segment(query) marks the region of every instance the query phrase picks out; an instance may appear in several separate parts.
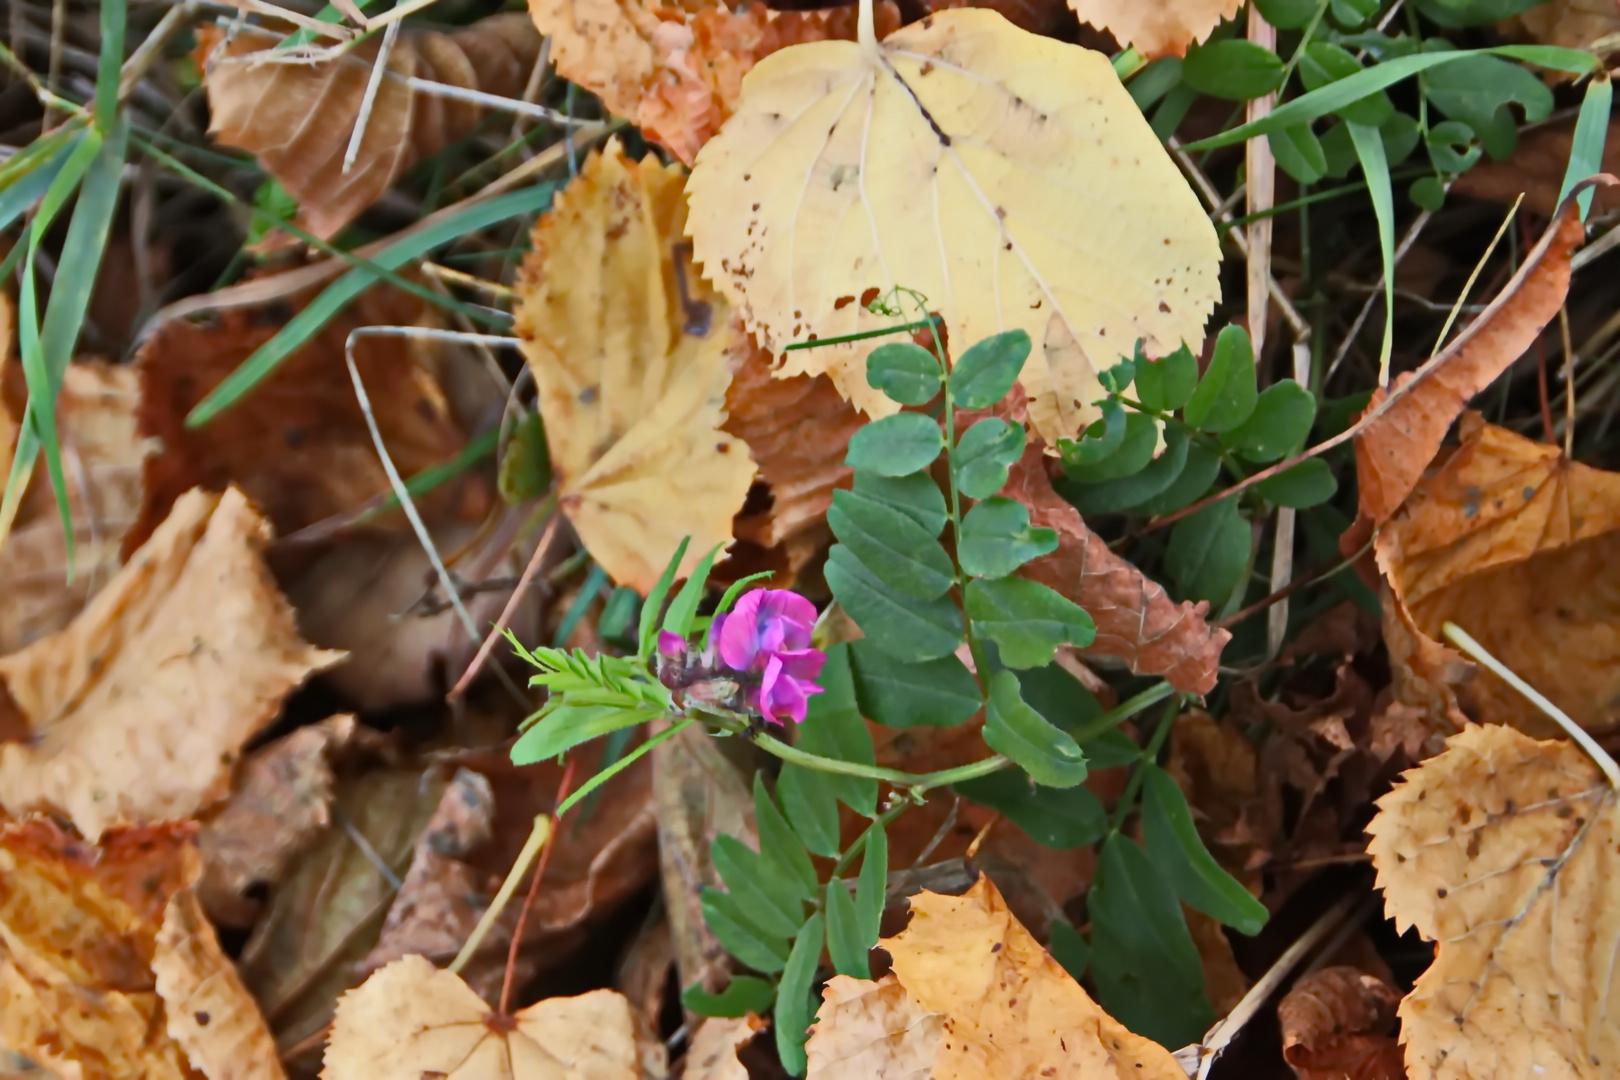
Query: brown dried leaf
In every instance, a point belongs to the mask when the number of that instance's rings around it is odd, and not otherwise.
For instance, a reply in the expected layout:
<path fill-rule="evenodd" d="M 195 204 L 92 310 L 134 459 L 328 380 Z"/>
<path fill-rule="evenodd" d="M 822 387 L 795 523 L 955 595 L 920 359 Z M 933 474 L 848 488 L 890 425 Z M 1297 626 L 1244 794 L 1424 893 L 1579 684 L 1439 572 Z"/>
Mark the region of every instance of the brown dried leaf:
<path fill-rule="evenodd" d="M 544 999 L 508 1018 L 498 1017 L 457 975 L 437 969 L 421 956 L 406 956 L 383 968 L 340 1000 L 322 1070 L 323 1080 L 418 1080 L 430 1074 L 452 1080 L 550 1080 L 563 1077 L 596 1080 L 647 1080 L 665 1075 L 663 1044 L 639 1031 L 627 1001 L 614 991 L 596 990 L 576 997 Z"/>
<path fill-rule="evenodd" d="M 589 160 L 536 227 L 518 291 L 517 329 L 536 385 L 562 508 L 590 553 L 617 583 L 647 593 L 685 538 L 691 537 L 679 574 L 687 574 L 715 545 L 730 543 L 733 517 L 742 506 L 756 469 L 742 441 L 721 431 L 730 376 L 726 361 L 737 335 L 724 300 L 699 278 L 686 254 L 684 181 L 678 166 L 663 166 L 652 155 L 634 164 L 615 140 Z"/>
<path fill-rule="evenodd" d="M 363 103 L 383 35 L 374 35 L 338 56 L 311 63 L 288 63 L 286 55 L 273 55 L 278 37 L 255 29 L 238 29 L 220 46 L 222 31 L 200 34 L 199 55 L 206 57 L 204 82 L 211 111 L 211 132 L 221 143 L 254 152 L 263 166 L 300 202 L 298 225 L 328 240 L 385 193 L 404 171 L 473 131 L 488 110 L 464 100 L 433 95 L 409 86 L 412 77 L 503 97 L 520 98 L 540 50 L 540 37 L 520 13 L 496 14 L 448 34 L 411 30 L 401 35 L 388 56 L 387 71 L 379 84 L 358 154 L 349 170 L 344 168 L 345 155 Z"/>
<path fill-rule="evenodd" d="M 1203 694 L 1215 686 L 1220 655 L 1231 633 L 1206 623 L 1207 601 L 1174 603 L 1163 588 L 1123 558 L 1110 551 L 1104 541 L 1086 527 L 1078 511 L 1053 490 L 1040 445 L 1031 445 L 1013 468 L 1001 495 L 1013 498 L 1029 507 L 1032 526 L 1056 529 L 1060 541 L 1057 550 L 1022 567 L 1020 575 L 1049 586 L 1087 610 L 1097 624 L 1095 643 L 1080 652 L 1085 656 L 1114 658 L 1125 662 L 1135 673 L 1162 675 L 1180 691 Z"/>
<path fill-rule="evenodd" d="M 1518 139 L 1513 154 L 1503 162 L 1486 158 L 1458 177 L 1451 188 L 1453 192 L 1509 205 L 1524 195 L 1524 209 L 1542 218 L 1551 218 L 1556 211 L 1564 174 L 1572 152 L 1574 123 L 1573 119 L 1564 123 L 1527 132 Z M 1611 121 L 1598 171 L 1620 175 L 1620 121 Z M 1598 189 L 1594 201 L 1593 213 L 1600 214 L 1620 207 L 1620 191 L 1607 187 Z M 1549 13 L 1562 5 L 1555 0 L 1525 14 Z M 1598 0 L 1616 17 L 1612 0 Z"/>
<path fill-rule="evenodd" d="M 1110 32 L 1122 47 L 1131 45 L 1148 58 L 1184 55 L 1189 45 L 1205 40 L 1222 20 L 1234 17 L 1242 7 L 1241 0 L 1070 0 L 1070 5 L 1082 21 Z"/>
<path fill-rule="evenodd" d="M 200 429 L 185 426 L 189 411 L 270 338 L 308 301 L 309 293 L 270 308 L 227 308 L 203 323 L 180 319 L 164 322 L 136 356 L 141 381 L 140 432 L 161 440 L 162 451 L 145 463 L 146 505 L 127 547 L 141 544 L 181 494 L 198 485 L 218 492 L 235 483 L 270 520 L 279 537 L 359 506 L 391 489 L 371 439 L 345 364 L 345 345 L 351 331 L 366 325 L 421 325 L 427 317 L 420 302 L 399 290 L 369 289 L 228 412 Z M 403 476 L 452 460 L 465 443 L 437 377 L 435 352 L 402 338 L 369 338 L 355 342 L 354 355 L 386 448 Z M 427 512 L 442 508 L 454 489 L 444 489 L 422 501 Z M 384 518 L 405 528 L 403 516 Z"/>
<path fill-rule="evenodd" d="M 1563 304 L 1569 287 L 1571 252 L 1584 241 L 1584 226 L 1578 215 L 1569 213 L 1553 223 L 1499 296 L 1428 365 L 1422 383 L 1364 429 L 1355 439 L 1359 498 L 1359 526 L 1378 525 L 1387 520 L 1412 490 L 1439 449 L 1448 429 L 1472 397 L 1489 385 L 1530 346 Z M 1378 389 L 1368 404 L 1368 411 L 1378 407 L 1388 394 Z M 1397 389 L 1411 383 L 1418 373 L 1405 373 L 1394 382 Z"/>
<path fill-rule="evenodd" d="M 1447 750 L 1406 774 L 1405 781 L 1377 802 L 1380 810 L 1366 830 L 1388 912 L 1401 932 L 1413 927 L 1438 946 L 1434 961 L 1399 1007 L 1408 1076 L 1413 1080 L 1504 1080 L 1535 1075 L 1580 1080 L 1612 1076 L 1620 1056 L 1620 1024 L 1611 1008 L 1620 978 L 1620 906 L 1613 903 L 1613 886 L 1620 868 L 1615 792 L 1580 748 L 1565 740 L 1537 741 L 1506 726 L 1472 726 L 1449 739 Z"/>
<path fill-rule="evenodd" d="M 1611 0 L 1551 0 L 1520 13 L 1516 18 L 1535 40 L 1545 44 L 1588 51 L 1602 39 L 1609 38 L 1607 53 L 1615 52 L 1614 34 L 1620 33 L 1620 7 Z"/>
<path fill-rule="evenodd" d="M 258 554 L 269 528 L 234 487 L 221 496 L 195 490 L 178 500 L 171 515 L 67 629 L 0 660 L 0 681 L 31 733 L 29 742 L 0 744 L 0 802 L 12 815 L 38 808 L 59 809 L 92 841 L 117 819 L 156 820 L 191 817 L 227 794 L 231 768 L 244 743 L 278 715 L 282 698 L 314 672 L 336 663 L 342 655 L 309 647 L 295 633 L 291 609 L 275 588 Z"/>
<path fill-rule="evenodd" d="M 1380 532 L 1375 551 L 1401 613 L 1436 658 L 1430 667 L 1456 656 L 1440 645 L 1444 622 L 1455 622 L 1586 728 L 1609 729 L 1620 717 L 1620 476 L 1566 460 L 1560 450 L 1488 424 L 1476 413 L 1467 413 L 1460 427 L 1462 442 L 1435 471 L 1424 477 L 1401 510 Z M 1482 670 L 1459 693 L 1467 713 L 1479 720 L 1513 725 L 1538 736 L 1557 730 L 1529 701 L 1493 674 Z M 1411 705 L 1433 705 L 1432 699 L 1406 688 L 1397 680 L 1397 693 Z M 1411 652 L 1392 643 L 1392 656 Z"/>
<path fill-rule="evenodd" d="M 923 0 L 923 10 L 931 12 L 967 7 L 981 7 L 995 10 L 1016 26 L 1034 33 L 1070 40 L 1074 38 L 1075 16 L 1066 0 Z M 1105 48 L 1105 44 L 1082 40 L 1080 44 Z"/>
<path fill-rule="evenodd" d="M 760 1018 L 751 1013 L 737 1018 L 708 1017 L 702 1020 L 693 1035 L 683 1068 L 682 1080 L 749 1080 L 748 1070 L 738 1059 L 738 1050 L 768 1026 Z"/>
<path fill-rule="evenodd" d="M 1406 1080 L 1400 1045 L 1390 1034 L 1400 993 L 1382 979 L 1347 965 L 1321 969 L 1301 979 L 1280 1002 L 1277 1010 L 1283 1038 L 1283 1053 L 1299 1080 Z"/>
<path fill-rule="evenodd" d="M 0 826 L 0 923 L 5 939 L 0 985 L 7 1006 L 0 1013 L 0 1041 L 35 1058 L 63 1076 L 89 1080 L 142 1076 L 174 1080 L 280 1080 L 283 1074 L 264 1024 L 198 907 L 192 889 L 199 867 L 192 823 L 123 827 L 109 831 L 97 847 L 83 844 L 45 819 Z"/>

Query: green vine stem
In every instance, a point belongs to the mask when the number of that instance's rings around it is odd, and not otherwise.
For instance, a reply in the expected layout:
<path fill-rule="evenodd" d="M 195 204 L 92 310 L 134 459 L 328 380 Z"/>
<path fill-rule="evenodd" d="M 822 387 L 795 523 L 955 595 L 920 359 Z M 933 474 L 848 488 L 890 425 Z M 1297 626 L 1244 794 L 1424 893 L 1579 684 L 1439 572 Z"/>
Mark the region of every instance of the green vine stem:
<path fill-rule="evenodd" d="M 1138 765 L 1134 768 L 1124 791 L 1114 809 L 1109 824 L 1109 836 L 1115 835 L 1119 832 L 1145 780 L 1145 772 L 1141 765 L 1155 762 L 1158 754 L 1167 738 L 1181 709 L 1179 698 L 1169 703 L 1149 743 L 1141 752 Z"/>

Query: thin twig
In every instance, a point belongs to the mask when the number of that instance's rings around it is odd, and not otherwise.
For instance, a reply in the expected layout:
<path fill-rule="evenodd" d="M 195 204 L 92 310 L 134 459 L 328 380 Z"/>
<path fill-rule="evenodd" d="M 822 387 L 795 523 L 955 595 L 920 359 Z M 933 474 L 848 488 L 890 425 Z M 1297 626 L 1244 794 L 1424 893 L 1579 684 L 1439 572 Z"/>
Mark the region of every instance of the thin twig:
<path fill-rule="evenodd" d="M 447 701 L 454 702 L 458 700 L 479 672 L 509 623 L 549 549 L 559 521 L 559 514 L 554 512 L 543 533 L 515 588 L 491 630 L 484 638 L 474 658 L 447 695 Z"/>
<path fill-rule="evenodd" d="M 1370 292 L 1323 378 L 1323 387 L 1327 385 L 1348 354 L 1372 310 L 1375 303 L 1382 295 L 1383 277 L 1381 273 L 1372 293 Z M 1393 267 L 1398 268 L 1402 260 L 1415 242 L 1422 229 L 1433 216 L 1431 211 L 1423 210 L 1412 222 L 1398 244 L 1394 254 Z"/>
<path fill-rule="evenodd" d="M 546 844 L 541 852 L 540 859 L 531 880 L 529 890 L 519 914 L 509 947 L 497 1012 L 502 1016 L 509 1015 L 509 1002 L 516 962 L 529 914 L 537 898 L 540 885 L 545 873 L 554 844 Z M 565 767 L 554 802 L 554 807 L 561 806 L 569 793 L 576 762 L 570 757 Z M 550 823 L 550 833 L 555 836 L 560 830 L 560 817 L 553 811 Z"/>
<path fill-rule="evenodd" d="M 358 157 L 377 97 L 397 40 L 401 23 L 396 21 L 388 24 L 378 51 L 373 61 L 357 117 L 346 150 L 341 171 L 344 176 L 348 175 Z"/>

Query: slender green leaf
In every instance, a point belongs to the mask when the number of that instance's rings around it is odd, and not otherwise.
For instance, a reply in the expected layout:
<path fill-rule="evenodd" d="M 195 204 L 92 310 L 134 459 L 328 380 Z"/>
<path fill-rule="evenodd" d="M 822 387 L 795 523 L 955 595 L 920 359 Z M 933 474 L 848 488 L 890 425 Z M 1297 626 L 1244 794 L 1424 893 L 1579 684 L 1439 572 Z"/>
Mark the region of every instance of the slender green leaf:
<path fill-rule="evenodd" d="M 926 473 L 916 473 L 901 477 L 886 477 L 864 470 L 855 470 L 853 488 L 855 494 L 881 503 L 907 515 L 925 531 L 929 538 L 937 538 L 949 517 L 943 495 L 931 476 Z"/>
<path fill-rule="evenodd" d="M 779 1059 L 790 1076 L 802 1076 L 806 1069 L 805 1043 L 815 1007 L 811 990 L 824 939 L 822 915 L 818 914 L 810 918 L 796 937 L 779 985 L 774 1027 Z"/>
<path fill-rule="evenodd" d="M 896 342 L 880 346 L 869 355 L 867 362 L 867 382 L 899 404 L 918 406 L 926 404 L 938 394 L 942 382 L 938 360 L 927 350 L 912 342 Z"/>
<path fill-rule="evenodd" d="M 1259 395 L 1253 413 L 1241 424 L 1221 435 L 1223 445 L 1249 461 L 1266 463 L 1278 460 L 1288 454 L 1297 451 L 1309 434 L 1316 415 L 1316 400 L 1308 389 L 1292 378 L 1276 382 Z"/>
<path fill-rule="evenodd" d="M 1569 160 L 1559 194 L 1559 203 L 1563 201 L 1577 184 L 1591 176 L 1603 171 L 1603 158 L 1613 101 L 1613 84 L 1609 78 L 1593 78 L 1588 83 L 1573 136 Z M 1584 221 L 1589 211 L 1595 191 L 1588 189 L 1578 197 L 1579 213 Z"/>
<path fill-rule="evenodd" d="M 94 100 L 94 123 L 104 132 L 110 132 L 117 121 L 117 110 L 126 35 L 127 0 L 100 0 L 100 46 L 98 59 Z"/>
<path fill-rule="evenodd" d="M 1239 515 L 1236 500 L 1226 499 L 1205 508 L 1177 523 L 1172 529 L 1164 563 L 1165 570 L 1182 597 L 1195 600 L 1207 600 L 1217 606 L 1225 602 L 1240 583 L 1248 566 L 1251 542 L 1251 526 Z"/>
<path fill-rule="evenodd" d="M 695 982 L 683 991 L 681 1001 L 684 1008 L 700 1016 L 711 1017 L 738 1018 L 751 1014 L 759 1015 L 767 1011 L 775 998 L 775 987 L 771 982 L 756 977 L 733 975 L 724 990 L 717 994 L 704 991 L 700 982 Z"/>
<path fill-rule="evenodd" d="M 962 796 L 999 812 L 1039 843 L 1052 849 L 1067 849 L 1090 845 L 1103 837 L 1107 830 L 1107 814 L 1096 796 L 1085 786 L 1058 788 L 1034 785 L 1020 771 L 1004 770 L 955 785 L 955 791 Z"/>
<path fill-rule="evenodd" d="M 825 894 L 826 931 L 829 955 L 838 974 L 863 979 L 870 979 L 869 951 L 874 942 L 867 942 L 862 934 L 856 907 L 846 884 L 841 879 L 835 878 L 827 883 Z"/>
<path fill-rule="evenodd" d="M 970 719 L 983 703 L 978 685 L 959 658 L 951 654 L 919 663 L 901 662 L 867 638 L 850 643 L 850 659 L 860 711 L 869 719 L 889 727 L 952 726 Z"/>
<path fill-rule="evenodd" d="M 1072 737 L 1055 726 L 1023 700 L 1017 677 L 1011 671 L 1001 671 L 992 677 L 983 735 L 985 743 L 1017 764 L 1039 783 L 1053 787 L 1070 788 L 1083 782 L 1088 772 L 1084 755 Z"/>
<path fill-rule="evenodd" d="M 1320 457 L 1310 459 L 1255 485 L 1256 494 L 1275 505 L 1301 509 L 1312 507 L 1331 499 L 1337 491 L 1337 481 L 1328 463 Z"/>
<path fill-rule="evenodd" d="M 69 130 L 63 129 L 30 143 L 0 167 L 0 229 L 7 228 L 25 212 L 42 199 L 80 147 L 90 140 L 81 137 L 82 127 Z M 93 149 L 87 155 L 79 172 L 80 177 L 94 154 Z"/>
<path fill-rule="evenodd" d="M 868 570 L 848 547 L 839 543 L 831 549 L 824 571 L 825 578 L 834 596 L 870 640 L 899 659 L 909 661 L 929 660 L 953 653 L 962 640 L 962 621 L 956 605 L 946 596 L 924 601 L 894 590 Z"/>
<path fill-rule="evenodd" d="M 706 590 L 708 579 L 715 560 L 724 545 L 718 544 L 701 559 L 671 603 L 664 617 L 662 629 L 685 639 L 690 635 L 698 607 Z"/>
<path fill-rule="evenodd" d="M 1377 129 L 1354 123 L 1346 123 L 1367 183 L 1377 225 L 1383 274 L 1385 327 L 1380 349 L 1379 370 L 1379 385 L 1387 383 L 1393 338 L 1393 306 L 1395 273 L 1394 244 L 1394 205 L 1388 164 L 1383 141 Z"/>
<path fill-rule="evenodd" d="M 870 572 L 887 585 L 918 600 L 934 600 L 948 591 L 954 581 L 954 567 L 941 544 L 911 517 L 901 511 L 852 491 L 834 491 L 832 506 L 828 509 L 828 521 L 836 538 L 852 552 Z"/>
<path fill-rule="evenodd" d="M 556 807 L 554 814 L 560 819 L 574 806 L 592 796 L 598 789 L 665 741 L 675 737 L 695 724 L 695 720 L 685 719 L 647 738 L 634 749 L 609 765 L 601 766 L 598 772 L 565 799 Z"/>
<path fill-rule="evenodd" d="M 1211 360 L 1198 385 L 1183 410 L 1183 418 L 1192 427 L 1215 433 L 1227 431 L 1243 423 L 1253 411 L 1258 397 L 1254 356 L 1248 334 L 1241 327 L 1227 326 L 1220 331 Z"/>
<path fill-rule="evenodd" d="M 828 775 L 794 764 L 784 764 L 778 779 L 777 792 L 788 820 L 805 847 L 815 854 L 827 858 L 836 858 L 839 853 L 839 810 L 835 789 L 827 784 Z"/>
<path fill-rule="evenodd" d="M 1268 909 L 1220 866 L 1209 853 L 1197 831 L 1186 798 L 1174 779 L 1158 765 L 1145 761 L 1142 810 L 1143 836 L 1148 855 L 1186 903 L 1250 937 L 1258 933 L 1268 920 Z"/>
<path fill-rule="evenodd" d="M 1164 492 L 1178 479 L 1187 464 L 1190 442 L 1187 429 L 1181 423 L 1170 423 L 1165 426 L 1165 444 L 1159 455 L 1134 475 L 1124 476 L 1097 484 L 1062 484 L 1059 489 L 1061 494 L 1085 515 L 1119 512 L 1139 506 Z"/>
<path fill-rule="evenodd" d="M 818 877 L 808 854 L 766 788 L 762 772 L 756 772 L 754 783 L 755 818 L 760 840 L 760 852 L 792 880 L 796 880 L 806 901 L 813 898 L 819 887 Z"/>
<path fill-rule="evenodd" d="M 944 447 L 943 435 L 937 422 L 927 415 L 918 413 L 898 413 L 870 423 L 858 430 L 850 440 L 845 461 L 852 467 L 889 477 L 905 476 L 923 470 L 936 458 Z"/>
<path fill-rule="evenodd" d="M 674 554 L 647 597 L 641 612 L 638 630 L 638 656 L 644 660 L 652 655 L 655 644 L 664 602 L 673 583 L 690 541 L 689 535 L 681 540 Z"/>
<path fill-rule="evenodd" d="M 712 841 L 710 851 L 713 863 L 730 893 L 737 901 L 745 918 L 767 934 L 791 937 L 803 923 L 805 899 L 794 881 L 775 872 L 770 858 L 748 847 L 734 836 L 718 836 Z"/>
<path fill-rule="evenodd" d="M 800 727 L 796 746 L 805 751 L 836 760 L 869 765 L 876 763 L 871 735 L 857 704 L 848 643 L 829 648 L 820 680 L 824 692 L 810 698 L 806 721 Z M 858 777 L 817 773 L 815 782 L 824 786 L 853 810 L 865 816 L 876 813 L 877 781 Z"/>
<path fill-rule="evenodd" d="M 859 929 L 863 939 L 873 944 L 877 943 L 880 932 L 882 915 L 886 905 L 889 861 L 886 833 L 880 825 L 875 823 L 867 829 L 861 869 L 857 882 L 855 900 Z"/>
<path fill-rule="evenodd" d="M 711 886 L 704 886 L 700 895 L 700 905 L 706 924 L 730 954 L 749 968 L 766 973 L 782 972 L 790 949 L 785 939 L 777 939 L 761 933 L 742 914 L 740 906 L 734 897 Z"/>
<path fill-rule="evenodd" d="M 1031 350 L 1031 342 L 1028 333 L 1020 329 L 1001 333 L 985 339 L 968 348 L 956 362 L 949 376 L 948 388 L 955 406 L 973 409 L 987 408 L 999 401 L 1010 391 Z"/>
<path fill-rule="evenodd" d="M 966 609 L 977 633 L 996 642 L 999 648 L 1002 662 L 1013 668 L 1039 667 L 1050 662 L 1058 646 L 1068 644 L 1085 648 L 1095 638 L 1095 626 L 1090 616 L 1082 609 L 1046 586 L 1021 578 L 1011 577 L 1000 579 L 974 579 L 968 583 L 965 593 Z"/>
<path fill-rule="evenodd" d="M 548 710 L 511 746 L 510 757 L 515 765 L 527 765 L 552 759 L 572 748 L 617 730 L 631 727 L 655 718 L 658 714 L 656 710 L 626 708 L 613 705 L 561 705 Z"/>
<path fill-rule="evenodd" d="M 1029 561 L 1054 551 L 1058 544 L 1057 532 L 1049 528 L 1031 528 L 1029 510 L 1021 503 L 1004 497 L 992 497 L 978 502 L 964 518 L 958 546 L 958 558 L 963 571 L 975 577 L 994 578 L 1007 576 Z"/>
<path fill-rule="evenodd" d="M 1135 379 L 1137 398 L 1145 408 L 1152 411 L 1169 412 L 1183 407 L 1196 389 L 1198 378 L 1198 361 L 1184 343 L 1180 348 L 1159 359 L 1145 360 L 1137 364 Z"/>

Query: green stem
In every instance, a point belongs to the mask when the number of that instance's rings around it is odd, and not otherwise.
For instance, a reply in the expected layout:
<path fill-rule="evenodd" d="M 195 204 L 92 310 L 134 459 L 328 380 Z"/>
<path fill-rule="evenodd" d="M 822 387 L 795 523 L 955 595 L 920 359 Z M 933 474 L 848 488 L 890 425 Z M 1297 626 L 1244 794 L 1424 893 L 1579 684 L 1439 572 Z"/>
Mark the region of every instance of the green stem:
<path fill-rule="evenodd" d="M 858 856 L 865 850 L 868 839 L 874 830 L 884 830 L 913 804 L 905 801 L 897 801 L 894 805 L 883 811 L 861 835 L 841 854 L 832 871 L 830 879 L 839 878 L 848 870 Z"/>
<path fill-rule="evenodd" d="M 1072 734 L 1077 743 L 1083 744 L 1116 727 L 1125 720 L 1176 692 L 1175 688 L 1167 682 L 1161 682 L 1128 699 L 1094 719 Z"/>
<path fill-rule="evenodd" d="M 1139 763 L 1133 770 L 1125 790 L 1115 807 L 1109 823 L 1109 836 L 1118 833 L 1135 802 L 1145 779 L 1145 771 L 1141 765 L 1156 761 L 1157 757 L 1173 726 L 1180 709 L 1181 702 L 1177 698 L 1168 705 L 1150 742 L 1141 752 Z"/>
<path fill-rule="evenodd" d="M 764 733 L 757 733 L 752 740 L 760 748 L 786 762 L 803 766 L 818 771 L 884 781 L 918 796 L 928 790 L 991 774 L 1007 766 L 1011 762 L 1000 754 L 961 766 L 929 773 L 914 773 L 828 758 L 800 750 Z"/>

